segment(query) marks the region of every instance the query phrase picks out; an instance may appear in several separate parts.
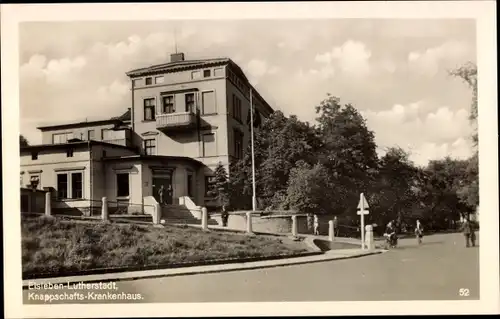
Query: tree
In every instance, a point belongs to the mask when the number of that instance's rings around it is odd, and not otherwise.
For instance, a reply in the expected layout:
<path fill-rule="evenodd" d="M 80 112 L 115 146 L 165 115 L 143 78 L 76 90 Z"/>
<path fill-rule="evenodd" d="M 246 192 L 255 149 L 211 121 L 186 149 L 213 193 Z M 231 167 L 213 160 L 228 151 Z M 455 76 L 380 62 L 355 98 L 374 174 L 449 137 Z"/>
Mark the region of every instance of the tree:
<path fill-rule="evenodd" d="M 468 162 L 463 160 L 459 160 L 448 158 L 430 161 L 428 165 L 423 171 L 422 188 L 421 199 L 425 207 L 425 213 L 424 218 L 432 222 L 438 228 L 450 227 L 449 222 L 458 220 L 461 214 L 470 213 L 474 208 L 464 203 L 458 196 L 458 192 L 467 181 L 467 170 Z"/>
<path fill-rule="evenodd" d="M 369 198 L 371 205 L 371 213 L 368 219 L 379 224 L 385 224 L 390 220 L 395 220 L 402 221 L 409 217 L 413 217 L 415 208 L 418 203 L 419 181 L 419 170 L 409 158 L 410 154 L 399 147 L 393 147 L 388 149 L 385 155 L 381 158 L 376 180 L 373 184 Z"/>
<path fill-rule="evenodd" d="M 463 203 L 469 206 L 475 207 L 479 205 L 478 156 L 477 146 L 478 144 L 477 121 L 478 111 L 478 104 L 477 71 L 477 67 L 473 62 L 469 62 L 456 69 L 449 71 L 450 75 L 460 78 L 467 83 L 472 90 L 472 97 L 470 113 L 469 117 L 474 128 L 474 132 L 472 138 L 475 148 L 476 146 L 475 153 L 469 160 L 469 164 L 467 170 L 467 181 L 458 191 L 458 195 Z"/>
<path fill-rule="evenodd" d="M 230 199 L 229 188 L 228 175 L 223 165 L 219 162 L 216 168 L 214 173 L 214 177 L 211 183 L 208 188 L 208 195 L 215 198 L 218 204 L 218 206 L 224 208 L 230 204 Z"/>
<path fill-rule="evenodd" d="M 466 180 L 463 186 L 457 190 L 457 194 L 462 202 L 470 207 L 477 207 L 479 204 L 479 197 L 478 164 L 478 153 L 476 152 L 472 157 L 467 160 L 466 176 Z"/>
<path fill-rule="evenodd" d="M 473 62 L 468 62 L 458 68 L 450 71 L 449 72 L 450 75 L 460 78 L 468 84 L 472 90 L 472 99 L 469 119 L 472 121 L 476 121 L 478 116 L 477 83 L 477 67 Z"/>
<path fill-rule="evenodd" d="M 326 167 L 332 179 L 331 188 L 327 191 L 332 197 L 329 209 L 340 214 L 350 210 L 354 213 L 360 192 L 366 192 L 373 181 L 378 167 L 378 158 L 376 152 L 376 145 L 374 141 L 374 133 L 368 129 L 365 120 L 361 115 L 351 104 L 341 105 L 340 99 L 329 94 L 326 99 L 322 101 L 320 105 L 316 107 L 318 127 L 318 134 L 321 140 L 320 151 L 315 157 L 319 158 L 320 162 Z"/>
<path fill-rule="evenodd" d="M 293 169 L 291 169 L 290 176 L 288 182 L 286 202 L 287 206 L 302 213 L 319 214 L 323 214 L 327 212 L 325 209 L 330 198 L 325 192 L 329 187 L 330 182 L 327 170 L 322 164 L 316 164 L 312 166 L 304 161 L 299 161 Z"/>
<path fill-rule="evenodd" d="M 286 196 L 287 184 L 291 170 L 297 161 L 303 160 L 312 164 L 318 144 L 316 130 L 307 123 L 301 121 L 295 116 L 286 117 L 282 112 L 276 111 L 268 118 L 263 121 L 254 136 L 254 144 L 257 192 L 257 196 L 264 207 L 269 208 L 279 208 Z M 243 159 L 233 164 L 230 169 L 232 198 L 239 199 L 234 201 L 241 206 L 251 205 L 252 183 L 251 145 L 248 145 Z"/>
<path fill-rule="evenodd" d="M 23 135 L 19 135 L 20 145 L 22 147 L 29 146 L 29 142 L 28 141 Z"/>

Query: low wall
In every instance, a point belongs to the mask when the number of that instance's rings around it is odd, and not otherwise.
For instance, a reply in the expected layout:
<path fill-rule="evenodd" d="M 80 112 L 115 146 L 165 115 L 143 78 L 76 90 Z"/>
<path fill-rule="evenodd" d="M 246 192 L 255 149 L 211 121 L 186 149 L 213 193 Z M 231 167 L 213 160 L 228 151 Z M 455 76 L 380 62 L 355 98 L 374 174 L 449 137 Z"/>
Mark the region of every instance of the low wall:
<path fill-rule="evenodd" d="M 202 220 L 202 207 L 195 204 L 190 197 L 186 196 L 182 196 L 180 197 L 179 198 L 179 205 L 182 205 L 186 207 L 194 218 Z"/>
<path fill-rule="evenodd" d="M 289 216 L 279 213 L 273 216 L 273 213 L 266 212 L 261 214 L 257 213 L 252 215 L 252 225 L 253 231 L 258 232 L 280 233 L 284 234 L 291 233 L 292 225 L 291 213 Z M 227 227 L 231 229 L 246 230 L 246 214 L 243 212 L 230 212 L 228 219 L 228 223 Z M 297 216 L 297 226 L 299 234 L 313 234 L 314 229 L 309 227 L 306 216 Z M 319 220 L 319 227 L 320 235 L 328 235 L 328 221 L 334 218 L 331 216 L 318 216 Z M 222 219 L 220 214 L 211 214 L 210 218 L 216 221 L 218 225 L 222 226 Z"/>

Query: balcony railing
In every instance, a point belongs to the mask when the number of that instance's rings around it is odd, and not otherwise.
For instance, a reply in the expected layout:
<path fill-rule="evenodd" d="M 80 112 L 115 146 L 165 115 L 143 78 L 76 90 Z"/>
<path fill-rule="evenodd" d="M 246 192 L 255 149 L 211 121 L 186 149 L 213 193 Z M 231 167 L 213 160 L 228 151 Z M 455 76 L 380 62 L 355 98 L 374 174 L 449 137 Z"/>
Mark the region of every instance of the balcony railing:
<path fill-rule="evenodd" d="M 194 127 L 196 123 L 196 115 L 192 112 L 181 112 L 177 113 L 160 114 L 156 116 L 156 128 L 165 131 L 176 131 Z"/>

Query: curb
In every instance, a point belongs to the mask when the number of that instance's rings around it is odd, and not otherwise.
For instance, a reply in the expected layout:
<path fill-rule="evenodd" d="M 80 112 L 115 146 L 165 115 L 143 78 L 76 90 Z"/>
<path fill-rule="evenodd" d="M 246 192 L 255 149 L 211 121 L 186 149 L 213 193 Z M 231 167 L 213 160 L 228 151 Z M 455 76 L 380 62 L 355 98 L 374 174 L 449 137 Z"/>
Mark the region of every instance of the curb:
<path fill-rule="evenodd" d="M 205 269 L 190 271 L 187 268 L 185 272 L 173 273 L 144 275 L 130 276 L 132 277 L 115 278 L 93 279 L 89 280 L 75 279 L 66 281 L 67 284 L 78 283 L 83 282 L 87 283 L 106 282 L 133 281 L 133 280 L 158 278 L 182 276 L 202 274 L 215 273 L 229 272 L 233 271 L 250 270 L 282 267 L 294 265 L 299 265 L 320 262 L 324 262 L 338 260 L 352 259 L 384 253 L 386 250 L 377 251 L 362 253 L 349 256 L 333 256 L 321 259 L 313 260 L 309 260 L 294 262 L 293 258 L 289 258 L 291 262 L 265 265 L 244 265 L 247 263 L 242 263 L 241 267 L 229 269 Z M 28 289 L 30 285 L 23 283 L 23 290 Z M 49 278 L 40 278 L 36 279 L 31 279 L 33 281 L 41 279 L 51 279 Z M 321 253 L 324 257 L 327 254 Z M 29 279 L 22 281 L 30 281 Z M 51 278 L 56 280 L 57 278 Z"/>
<path fill-rule="evenodd" d="M 137 266 L 120 267 L 100 268 L 77 271 L 69 271 L 57 273 L 45 273 L 35 274 L 39 277 L 33 277 L 36 275 L 26 275 L 22 280 L 47 280 L 65 277 L 97 275 L 105 275 L 119 273 L 141 271 L 166 270 L 179 269 L 188 269 L 194 267 L 225 265 L 253 262 L 272 261 L 305 257 L 309 257 L 323 254 L 323 252 L 314 252 L 310 251 L 296 254 L 281 254 L 269 256 L 261 256 L 241 258 L 228 258 L 207 260 L 195 262 L 183 262 L 168 264 L 164 264 L 144 266 L 137 265 Z"/>

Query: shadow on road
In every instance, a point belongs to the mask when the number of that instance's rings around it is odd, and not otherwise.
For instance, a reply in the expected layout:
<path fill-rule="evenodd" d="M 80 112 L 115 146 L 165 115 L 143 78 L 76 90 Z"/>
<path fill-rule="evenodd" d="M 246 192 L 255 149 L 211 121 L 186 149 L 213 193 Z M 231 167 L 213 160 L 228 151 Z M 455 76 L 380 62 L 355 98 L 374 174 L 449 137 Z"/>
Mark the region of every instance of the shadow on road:
<path fill-rule="evenodd" d="M 445 243 L 442 241 L 438 241 L 434 242 L 423 242 L 419 245 L 423 246 L 432 245 L 441 244 Z"/>

